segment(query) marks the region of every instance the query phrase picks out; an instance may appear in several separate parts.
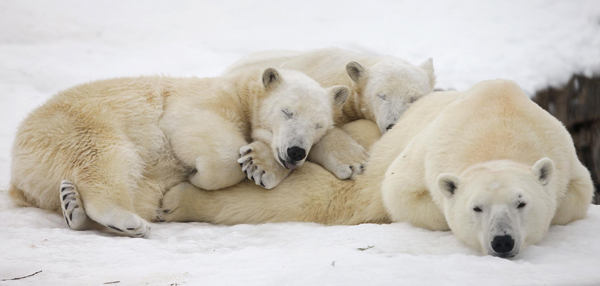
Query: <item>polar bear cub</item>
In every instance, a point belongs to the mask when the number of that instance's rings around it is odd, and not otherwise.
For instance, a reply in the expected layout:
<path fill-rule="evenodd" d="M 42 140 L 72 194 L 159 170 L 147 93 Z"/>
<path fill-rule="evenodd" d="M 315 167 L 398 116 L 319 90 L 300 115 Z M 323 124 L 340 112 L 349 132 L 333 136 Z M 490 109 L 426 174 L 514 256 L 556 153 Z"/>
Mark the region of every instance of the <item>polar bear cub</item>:
<path fill-rule="evenodd" d="M 302 164 L 312 145 L 333 127 L 332 112 L 342 107 L 349 94 L 348 87 L 339 86 L 323 89 L 313 80 L 298 71 L 270 69 L 250 69 L 236 77 L 220 78 L 184 78 L 150 77 L 109 79 L 80 85 L 59 93 L 31 113 L 20 125 L 13 147 L 10 195 L 17 204 L 62 212 L 69 227 L 73 229 L 85 229 L 95 222 L 121 233 L 135 237 L 146 237 L 151 229 L 145 220 L 156 219 L 156 210 L 166 189 L 189 178 L 190 182 L 203 189 L 214 190 L 237 184 L 250 173 L 257 184 L 267 188 L 273 188 L 294 168 Z M 257 153 L 265 160 L 270 159 L 270 169 L 257 168 L 252 156 Z M 240 161 L 240 149 L 243 153 Z"/>
<path fill-rule="evenodd" d="M 261 77 L 257 77 L 257 72 L 244 72 L 224 79 L 236 83 L 235 90 L 230 91 L 234 97 L 218 95 L 213 97 L 203 96 L 188 96 L 190 91 L 182 90 L 183 97 L 168 97 L 165 111 L 160 123 L 171 143 L 178 158 L 198 171 L 189 177 L 191 183 L 203 189 L 212 190 L 223 188 L 238 183 L 245 177 L 268 189 L 274 188 L 280 182 L 294 169 L 302 164 L 314 144 L 333 126 L 332 113 L 343 106 L 350 94 L 346 86 L 335 86 L 326 90 L 313 80 L 298 71 L 267 68 Z M 252 142 L 245 142 L 249 136 Z"/>
<path fill-rule="evenodd" d="M 231 74 L 249 67 L 267 67 L 272 66 L 302 71 L 325 87 L 336 85 L 344 85 L 352 87 L 352 96 L 342 110 L 334 115 L 335 125 L 341 125 L 359 119 L 367 119 L 375 122 L 382 134 L 391 129 L 404 112 L 409 108 L 411 104 L 423 96 L 433 91 L 435 80 L 433 64 L 431 58 L 416 66 L 392 56 L 371 56 L 336 48 L 329 48 L 302 52 L 294 51 L 269 51 L 252 54 L 233 64 L 224 74 Z M 341 179 L 348 179 L 362 173 L 363 166 L 367 158 L 365 150 L 340 129 L 334 127 L 314 148 L 308 159 L 321 165 Z"/>

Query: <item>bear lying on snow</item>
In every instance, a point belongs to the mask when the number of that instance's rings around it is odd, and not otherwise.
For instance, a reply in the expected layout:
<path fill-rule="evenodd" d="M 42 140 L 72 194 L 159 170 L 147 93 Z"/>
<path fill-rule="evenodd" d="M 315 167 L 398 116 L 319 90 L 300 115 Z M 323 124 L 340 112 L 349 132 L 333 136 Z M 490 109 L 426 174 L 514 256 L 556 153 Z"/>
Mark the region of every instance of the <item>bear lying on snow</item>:
<path fill-rule="evenodd" d="M 484 253 L 502 257 L 513 257 L 527 245 L 536 243 L 542 239 L 551 224 L 565 224 L 585 217 L 593 192 L 593 187 L 589 172 L 578 161 L 571 137 L 561 123 L 530 100 L 515 83 L 504 80 L 482 81 L 465 92 L 437 92 L 420 99 L 406 112 L 396 126 L 372 146 L 370 159 L 365 174 L 354 181 L 341 181 L 315 164 L 306 163 L 273 190 L 269 191 L 244 182 L 219 192 L 206 192 L 186 183 L 179 184 L 167 192 L 163 200 L 163 214 L 166 221 L 199 221 L 228 224 L 298 221 L 332 224 L 356 224 L 368 222 L 407 222 L 432 230 L 452 230 L 460 240 Z M 353 135 L 374 127 L 370 121 L 356 121 L 345 126 Z"/>
<path fill-rule="evenodd" d="M 335 86 L 326 90 L 313 80 L 298 71 L 267 69 L 249 69 L 234 77 L 205 79 L 156 77 L 124 78 L 99 81 L 77 86 L 58 94 L 28 116 L 20 126 L 13 148 L 10 195 L 19 205 L 31 205 L 50 210 L 63 211 L 67 224 L 74 229 L 86 229 L 89 219 L 122 233 L 133 236 L 146 236 L 150 230 L 146 220 L 154 219 L 165 189 L 186 180 L 193 169 L 198 170 L 188 178 L 195 186 L 213 190 L 237 184 L 249 175 L 259 184 L 267 188 L 275 187 L 293 168 L 303 163 L 312 146 L 333 126 L 332 114 L 335 109 L 341 109 L 351 92 L 346 86 Z M 270 162 L 270 171 L 254 166 L 261 159 Z"/>
<path fill-rule="evenodd" d="M 376 123 L 382 134 L 391 128 L 412 103 L 433 90 L 435 83 L 435 76 L 432 60 L 429 59 L 417 66 L 392 56 L 370 56 L 336 48 L 329 48 L 302 52 L 292 51 L 269 51 L 252 54 L 233 64 L 223 75 L 229 75 L 251 68 L 259 68 L 278 67 L 297 70 L 305 73 L 325 87 L 340 85 L 352 86 L 353 92 L 343 109 L 333 115 L 337 126 L 359 119 L 367 119 Z M 366 151 L 342 130 L 335 128 L 328 132 L 320 142 L 315 145 L 312 152 L 308 154 L 308 159 L 323 166 L 341 179 L 352 178 L 362 173 L 364 164 L 367 160 Z"/>

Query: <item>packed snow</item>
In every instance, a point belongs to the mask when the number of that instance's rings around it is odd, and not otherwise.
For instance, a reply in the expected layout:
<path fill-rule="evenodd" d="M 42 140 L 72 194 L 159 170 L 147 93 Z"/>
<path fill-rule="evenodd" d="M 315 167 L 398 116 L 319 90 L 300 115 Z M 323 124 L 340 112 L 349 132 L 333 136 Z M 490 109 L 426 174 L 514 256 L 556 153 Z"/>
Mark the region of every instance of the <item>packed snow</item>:
<path fill-rule="evenodd" d="M 251 52 L 273 49 L 300 50 L 335 46 L 365 53 L 394 55 L 416 64 L 430 57 L 434 59 L 439 88 L 464 89 L 483 79 L 506 78 L 516 81 L 530 95 L 540 88 L 564 83 L 573 73 L 591 74 L 600 72 L 600 1 L 416 1 L 87 1 L 20 1 L 2 0 L 0 4 L 0 111 L 3 120 L 0 129 L 0 285 L 100 285 L 111 281 L 115 285 L 506 285 L 600 285 L 600 206 L 592 206 L 587 219 L 564 226 L 552 226 L 545 240 L 511 259 L 483 256 L 461 244 L 450 232 L 433 232 L 402 223 L 385 225 L 329 226 L 305 223 L 223 226 L 200 223 L 172 223 L 154 224 L 150 239 L 132 239 L 94 230 L 77 232 L 68 229 L 61 216 L 41 209 L 14 207 L 6 192 L 10 176 L 10 149 L 18 123 L 34 108 L 59 91 L 79 83 L 109 77 L 159 74 L 175 76 L 217 76 L 231 63 Z M 18 280 L 1 280 L 27 276 L 42 270 L 37 274 Z"/>

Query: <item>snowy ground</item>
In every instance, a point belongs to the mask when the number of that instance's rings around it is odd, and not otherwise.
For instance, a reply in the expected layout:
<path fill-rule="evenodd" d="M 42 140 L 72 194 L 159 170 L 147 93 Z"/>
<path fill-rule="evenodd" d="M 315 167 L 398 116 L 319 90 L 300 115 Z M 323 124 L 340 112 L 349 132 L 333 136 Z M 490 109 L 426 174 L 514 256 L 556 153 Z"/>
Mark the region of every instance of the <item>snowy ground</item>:
<path fill-rule="evenodd" d="M 129 239 L 93 231 L 77 232 L 68 230 L 61 217 L 38 209 L 16 209 L 5 194 L 9 179 L 10 149 L 16 127 L 28 112 L 58 91 L 84 81 L 119 76 L 163 74 L 175 76 L 214 76 L 243 55 L 265 49 L 304 49 L 334 46 L 370 53 L 390 54 L 418 63 L 433 56 L 439 87 L 463 89 L 483 79 L 504 78 L 515 80 L 530 94 L 544 86 L 562 84 L 573 72 L 591 73 L 600 71 L 600 1 L 504 1 L 494 4 L 472 1 L 401 2 L 397 1 L 180 1 L 20 1 L 0 0 L 0 229 L 0 280 L 41 272 L 23 280 L 0 281 L 0 285 L 101 285 L 105 282 L 120 281 L 117 285 L 316 285 L 438 285 L 442 284 L 457 285 L 600 285 L 600 206 L 591 206 L 589 218 L 563 227 L 552 227 L 546 239 L 511 260 L 479 255 L 459 243 L 451 233 L 426 231 L 406 224 L 343 226 L 326 227 L 314 224 L 271 224 L 255 226 L 243 225 L 229 227 L 204 224 L 155 224 L 150 239 Z"/>

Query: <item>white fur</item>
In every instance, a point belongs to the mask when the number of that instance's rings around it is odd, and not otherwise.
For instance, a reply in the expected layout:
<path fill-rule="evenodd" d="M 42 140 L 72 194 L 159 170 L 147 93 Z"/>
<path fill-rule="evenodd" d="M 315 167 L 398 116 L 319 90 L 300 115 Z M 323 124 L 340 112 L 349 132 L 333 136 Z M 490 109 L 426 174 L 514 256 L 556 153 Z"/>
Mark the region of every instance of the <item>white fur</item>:
<path fill-rule="evenodd" d="M 305 221 L 332 224 L 354 224 L 368 222 L 409 222 L 417 226 L 433 230 L 452 230 L 460 240 L 483 253 L 507 257 L 518 254 L 527 245 L 536 243 L 544 237 L 550 224 L 565 224 L 585 217 L 593 192 L 593 187 L 589 172 L 578 161 L 570 135 L 561 123 L 534 103 L 512 82 L 504 80 L 483 81 L 464 92 L 441 92 L 428 95 L 418 101 L 404 114 L 395 127 L 372 146 L 368 165 L 364 174 L 353 181 L 340 181 L 318 166 L 308 162 L 279 185 L 276 192 L 266 193 L 246 183 L 227 188 L 225 192 L 205 192 L 186 184 L 181 184 L 169 191 L 163 201 L 165 219 L 171 221 L 202 221 L 227 224 L 296 221 Z M 501 254 L 493 250 L 494 237 L 509 234 L 514 240 L 514 248 Z M 348 134 L 373 134 L 371 129 L 378 129 L 371 121 L 348 123 Z M 453 193 L 447 181 L 454 181 Z M 482 212 L 475 212 L 475 207 L 481 208 Z M 359 141 L 369 143 L 362 137 Z"/>
<path fill-rule="evenodd" d="M 376 122 L 382 133 L 386 132 L 389 125 L 394 124 L 412 103 L 421 97 L 432 92 L 435 84 L 435 76 L 432 59 L 427 59 L 417 67 L 403 60 L 389 56 L 375 56 L 355 53 L 350 51 L 336 48 L 323 49 L 302 52 L 292 51 L 269 51 L 252 54 L 240 60 L 227 69 L 223 74 L 229 74 L 252 67 L 258 67 L 262 68 L 271 67 L 291 69 L 302 71 L 325 87 L 336 85 L 345 85 L 353 87 L 353 94 L 350 100 L 350 104 L 344 108 L 344 113 L 335 117 L 336 124 L 341 124 L 360 119 L 368 119 Z M 347 65 L 352 62 L 357 63 L 361 67 L 362 73 L 355 78 L 348 74 Z"/>
<path fill-rule="evenodd" d="M 146 237 L 151 229 L 145 220 L 155 219 L 159 203 L 166 189 L 189 178 L 196 187 L 213 190 L 237 184 L 247 176 L 238 163 L 239 150 L 250 143 L 264 144 L 269 151 L 261 153 L 266 164 L 261 170 L 265 173 L 270 189 L 280 182 L 289 172 L 280 165 L 275 154 L 287 161 L 287 155 L 279 151 L 291 146 L 300 146 L 308 151 L 333 126 L 332 112 L 346 101 L 342 96 L 349 93 L 346 87 L 321 88 L 315 81 L 297 71 L 271 70 L 269 75 L 274 81 L 266 85 L 262 79 L 267 73 L 261 69 L 251 69 L 228 78 L 179 78 L 157 77 L 123 78 L 99 81 L 77 86 L 58 94 L 30 114 L 18 130 L 13 150 L 10 196 L 21 205 L 31 205 L 62 212 L 71 228 L 84 229 L 88 227 L 88 219 L 121 233 L 136 237 Z M 290 109 L 295 116 L 288 120 L 281 109 Z M 61 195 L 61 190 L 69 191 Z"/>
<path fill-rule="evenodd" d="M 234 74 L 249 67 L 258 68 L 276 67 L 302 71 L 314 79 L 323 86 L 344 85 L 352 87 L 352 95 L 341 112 L 334 114 L 334 121 L 337 126 L 359 119 L 369 119 L 377 124 L 382 134 L 391 128 L 412 103 L 433 90 L 435 79 L 432 60 L 428 59 L 419 66 L 415 66 L 397 58 L 381 56 L 371 56 L 335 48 L 302 52 L 290 51 L 269 51 L 252 54 L 233 64 L 224 74 Z M 326 137 L 314 146 L 315 151 L 309 154 L 309 160 L 318 163 L 341 179 L 353 178 L 362 172 L 366 163 L 367 153 L 361 146 L 337 128 L 329 132 L 337 134 Z M 361 70 L 357 75 L 351 71 Z"/>

